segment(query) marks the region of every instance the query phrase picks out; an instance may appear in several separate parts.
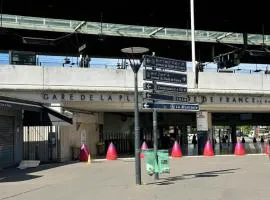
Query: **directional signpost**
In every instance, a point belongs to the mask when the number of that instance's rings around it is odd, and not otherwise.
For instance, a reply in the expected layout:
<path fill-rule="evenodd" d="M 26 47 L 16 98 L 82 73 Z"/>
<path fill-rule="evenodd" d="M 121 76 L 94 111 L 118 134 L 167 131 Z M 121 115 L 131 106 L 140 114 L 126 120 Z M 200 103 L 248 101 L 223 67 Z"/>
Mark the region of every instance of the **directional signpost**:
<path fill-rule="evenodd" d="M 153 56 L 145 56 L 143 65 L 146 67 L 151 67 L 164 69 L 176 71 L 186 72 L 186 62 L 184 61 L 177 60 L 166 58 L 159 57 Z"/>
<path fill-rule="evenodd" d="M 187 76 L 186 74 L 176 73 L 154 70 L 145 69 L 143 72 L 143 76 L 144 80 L 155 81 L 163 82 L 168 83 L 183 84 L 187 84 Z"/>
<path fill-rule="evenodd" d="M 143 98 L 149 102 L 150 99 L 154 103 L 157 101 L 166 101 L 186 103 L 188 102 L 188 98 L 184 95 L 179 96 L 180 93 L 187 93 L 187 75 L 186 71 L 187 69 L 185 61 L 171 59 L 153 56 L 145 56 L 144 58 L 143 65 L 145 68 L 143 72 L 143 79 L 146 81 L 152 81 L 150 82 L 145 82 L 143 86 L 143 90 L 148 90 L 144 94 Z"/>
<path fill-rule="evenodd" d="M 199 106 L 196 104 L 180 104 L 164 103 L 161 104 L 157 103 L 143 103 L 142 107 L 145 109 L 165 109 L 169 110 L 172 109 L 182 111 L 199 111 Z"/>
<path fill-rule="evenodd" d="M 143 84 L 143 89 L 146 90 L 154 90 L 167 93 L 186 93 L 187 91 L 187 87 L 174 86 L 158 84 L 148 83 L 148 82 Z"/>
<path fill-rule="evenodd" d="M 145 92 L 143 96 L 145 100 L 146 99 L 152 99 L 159 100 L 172 101 L 183 102 L 187 102 L 188 100 L 189 99 L 185 96 L 177 96 L 162 94 L 157 93 L 153 93 Z"/>
<path fill-rule="evenodd" d="M 143 97 L 144 101 L 142 105 L 142 109 L 149 109 L 153 110 L 153 128 L 154 144 L 155 158 L 157 158 L 157 110 L 172 110 L 179 111 L 194 112 L 199 111 L 199 104 L 189 104 L 187 96 L 183 95 L 178 95 L 187 92 L 187 75 L 186 71 L 187 69 L 185 61 L 171 59 L 158 57 L 154 56 L 145 56 L 144 58 L 143 65 L 145 68 L 143 72 L 143 80 L 152 82 L 146 82 L 143 84 L 143 88 L 145 91 Z M 158 180 L 158 175 L 156 172 L 154 178 Z M 171 103 L 176 102 L 178 103 Z"/>

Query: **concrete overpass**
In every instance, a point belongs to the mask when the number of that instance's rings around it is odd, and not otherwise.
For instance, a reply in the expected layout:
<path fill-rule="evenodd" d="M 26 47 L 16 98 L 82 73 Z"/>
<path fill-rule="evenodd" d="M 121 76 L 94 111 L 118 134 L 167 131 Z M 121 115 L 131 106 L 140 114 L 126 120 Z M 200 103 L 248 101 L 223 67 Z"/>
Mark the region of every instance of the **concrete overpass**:
<path fill-rule="evenodd" d="M 72 68 L 50 67 L 26 66 L 6 65 L 0 67 L 0 95 L 7 96 L 48 103 L 57 103 L 64 107 L 69 108 L 92 111 L 98 111 L 131 112 L 133 109 L 133 73 L 131 70 L 98 68 Z M 247 74 L 235 73 L 231 74 L 211 72 L 200 72 L 199 75 L 198 85 L 196 87 L 193 73 L 188 72 L 188 94 L 190 103 L 199 103 L 201 110 L 210 111 L 225 111 L 266 112 L 270 111 L 270 75 L 264 74 Z M 139 92 L 143 92 L 142 68 L 139 73 Z"/>
<path fill-rule="evenodd" d="M 133 72 L 128 69 L 82 68 L 49 67 L 5 65 L 0 67 L 0 96 L 9 97 L 39 102 L 46 104 L 65 114 L 71 114 L 73 121 L 73 125 L 61 125 L 53 129 L 59 140 L 57 154 L 60 161 L 70 160 L 72 156 L 71 148 L 78 147 L 85 142 L 89 147 L 92 155 L 96 155 L 96 143 L 100 140 L 101 134 L 108 133 L 109 139 L 102 135 L 104 141 L 124 141 L 128 144 L 127 136 L 132 137 L 133 115 Z M 201 149 L 207 137 L 215 134 L 214 126 L 225 126 L 230 127 L 231 141 L 234 145 L 236 141 L 236 127 L 243 124 L 258 125 L 270 125 L 270 75 L 264 74 L 252 74 L 205 72 L 200 72 L 198 82 L 195 86 L 195 78 L 192 72 L 188 72 L 188 99 L 190 103 L 199 103 L 201 112 L 196 113 L 165 111 L 159 114 L 159 125 L 160 133 L 172 126 L 177 127 L 178 133 L 182 133 L 183 138 L 181 139 L 183 148 L 187 150 L 188 135 L 192 134 L 191 127 L 200 127 L 202 132 L 198 132 L 198 148 Z M 21 159 L 25 158 L 21 147 L 26 144 L 25 140 L 28 133 L 23 129 L 24 109 L 14 109 L 0 99 L 0 118 L 8 123 L 12 131 L 8 133 L 7 138 L 13 137 L 16 144 L 11 141 L 5 146 L 3 154 L 10 162 L 3 166 L 9 166 L 13 162 L 18 163 Z M 141 109 L 140 119 L 141 127 L 141 139 L 151 138 L 152 126 L 151 113 Z M 140 101 L 142 101 L 143 83 L 142 69 L 139 73 L 139 83 Z M 30 136 L 36 132 L 29 126 Z M 197 115 L 203 118 L 204 122 L 199 122 Z M 0 132 L 6 124 L 0 123 Z M 32 149 L 29 153 L 37 153 L 36 149 Z M 14 157 L 12 152 L 17 152 Z M 124 153 L 128 149 L 122 149 Z M 129 146 L 129 150 L 134 149 Z"/>

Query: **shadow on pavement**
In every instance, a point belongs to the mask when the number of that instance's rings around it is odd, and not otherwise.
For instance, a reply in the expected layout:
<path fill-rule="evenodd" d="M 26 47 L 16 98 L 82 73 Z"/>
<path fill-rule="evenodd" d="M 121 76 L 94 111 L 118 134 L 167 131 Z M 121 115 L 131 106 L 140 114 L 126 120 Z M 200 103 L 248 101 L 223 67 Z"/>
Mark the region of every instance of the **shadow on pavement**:
<path fill-rule="evenodd" d="M 200 177 L 207 177 L 205 178 L 210 177 L 216 177 L 219 175 L 215 174 L 199 174 L 194 176 L 199 178 Z"/>
<path fill-rule="evenodd" d="M 203 177 L 215 177 L 221 174 L 223 174 L 236 173 L 233 171 L 241 169 L 239 168 L 233 168 L 231 169 L 220 170 L 210 171 L 197 173 L 189 174 L 183 174 L 183 176 L 188 176 Z"/>
<path fill-rule="evenodd" d="M 173 184 L 178 181 L 187 179 L 202 178 L 207 178 L 216 177 L 220 175 L 227 174 L 235 173 L 235 171 L 241 169 L 239 168 L 235 168 L 231 169 L 219 170 L 203 172 L 190 174 L 184 174 L 181 176 L 176 176 L 165 178 L 160 178 L 158 181 L 145 184 L 146 185 L 169 185 Z"/>
<path fill-rule="evenodd" d="M 38 178 L 42 177 L 43 176 L 36 175 L 20 174 L 21 175 L 17 175 L 5 177 L 0 177 L 0 183 L 7 182 L 16 182 L 25 181 Z"/>
<path fill-rule="evenodd" d="M 169 185 L 173 184 L 177 181 L 185 179 L 185 177 L 183 176 L 173 176 L 175 177 L 162 178 L 158 178 L 160 179 L 155 182 L 153 182 L 145 184 L 146 185 Z"/>
<path fill-rule="evenodd" d="M 35 168 L 30 168 L 21 170 L 16 168 L 10 168 L 0 171 L 0 183 L 9 182 L 14 182 L 25 181 L 42 177 L 43 176 L 37 175 L 31 175 L 31 173 L 39 172 L 45 170 L 52 169 L 54 168 L 63 166 L 77 163 L 77 161 L 73 162 L 57 163 L 55 163 L 41 165 Z"/>
<path fill-rule="evenodd" d="M 164 181 L 162 182 L 157 182 L 156 185 L 170 185 L 175 183 L 168 181 Z"/>

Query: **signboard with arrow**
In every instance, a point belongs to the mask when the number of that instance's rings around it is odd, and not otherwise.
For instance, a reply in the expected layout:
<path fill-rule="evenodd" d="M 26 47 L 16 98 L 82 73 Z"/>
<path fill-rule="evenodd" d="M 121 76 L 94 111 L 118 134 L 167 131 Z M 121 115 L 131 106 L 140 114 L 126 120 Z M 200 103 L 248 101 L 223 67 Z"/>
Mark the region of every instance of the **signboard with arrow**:
<path fill-rule="evenodd" d="M 193 111 L 199 111 L 199 105 L 197 104 L 181 104 L 165 103 L 150 103 L 146 102 L 142 104 L 142 108 L 145 109 L 155 109 L 168 110 L 172 110 Z"/>
<path fill-rule="evenodd" d="M 143 72 L 143 80 L 148 81 L 143 84 L 143 89 L 148 91 L 144 93 L 143 97 L 147 102 L 143 103 L 142 109 L 164 109 L 184 111 L 198 111 L 199 109 L 198 104 L 186 104 L 188 100 L 187 96 L 178 95 L 187 92 L 187 75 L 186 71 L 187 69 L 185 61 L 171 59 L 153 56 L 145 56 L 144 58 L 143 65 L 145 68 Z M 184 104 L 166 103 L 168 102 L 178 102 Z"/>
<path fill-rule="evenodd" d="M 143 72 L 143 80 L 152 81 L 152 83 L 147 82 L 143 84 L 143 89 L 149 91 L 144 93 L 144 100 L 153 102 L 145 102 L 141 105 L 143 109 L 148 109 L 153 111 L 153 133 L 154 149 L 155 161 L 157 158 L 157 148 L 158 144 L 157 135 L 157 110 L 163 110 L 186 111 L 194 111 L 194 112 L 199 110 L 199 104 L 188 104 L 188 98 L 185 96 L 179 96 L 174 94 L 187 92 L 187 83 L 186 62 L 183 61 L 157 57 L 153 56 L 145 56 L 143 64 L 145 68 Z M 166 101 L 173 102 L 180 102 L 184 104 L 176 103 L 166 103 Z M 168 83 L 167 84 L 157 84 L 157 82 Z M 158 179 L 158 174 L 155 174 L 155 178 Z M 160 101 L 164 101 L 161 104 Z M 165 94 L 170 93 L 172 94 Z"/>
<path fill-rule="evenodd" d="M 144 63 L 143 61 L 144 66 L 149 67 L 159 68 L 169 70 L 177 71 L 186 72 L 187 68 L 186 67 L 186 62 L 184 61 L 172 59 L 160 57 L 152 56 L 145 56 L 144 59 Z"/>
<path fill-rule="evenodd" d="M 169 72 L 161 71 L 156 70 L 144 69 L 143 74 L 143 78 L 144 80 L 148 80 L 160 82 L 172 83 L 181 84 L 187 84 L 187 75 L 185 74 Z"/>
<path fill-rule="evenodd" d="M 187 102 L 188 100 L 189 99 L 185 96 L 177 96 L 162 94 L 157 93 L 153 93 L 145 92 L 143 96 L 145 100 L 146 99 L 159 100 L 172 101 L 183 102 Z"/>
<path fill-rule="evenodd" d="M 147 82 L 146 81 L 143 85 L 143 89 L 146 90 L 152 90 L 164 92 L 168 93 L 172 92 L 173 93 L 186 93 L 187 91 L 187 87 L 175 86 L 169 85 L 155 84 Z"/>

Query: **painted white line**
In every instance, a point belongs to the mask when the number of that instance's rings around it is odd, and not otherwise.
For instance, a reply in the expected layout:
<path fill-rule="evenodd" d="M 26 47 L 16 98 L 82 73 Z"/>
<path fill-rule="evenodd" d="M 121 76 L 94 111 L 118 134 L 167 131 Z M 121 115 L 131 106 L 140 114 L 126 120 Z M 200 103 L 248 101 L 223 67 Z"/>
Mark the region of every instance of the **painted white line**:
<path fill-rule="evenodd" d="M 107 159 L 92 159 L 93 162 L 102 162 L 107 161 Z"/>
<path fill-rule="evenodd" d="M 119 158 L 119 160 L 135 160 L 135 158 L 133 157 L 130 157 L 126 158 Z"/>

